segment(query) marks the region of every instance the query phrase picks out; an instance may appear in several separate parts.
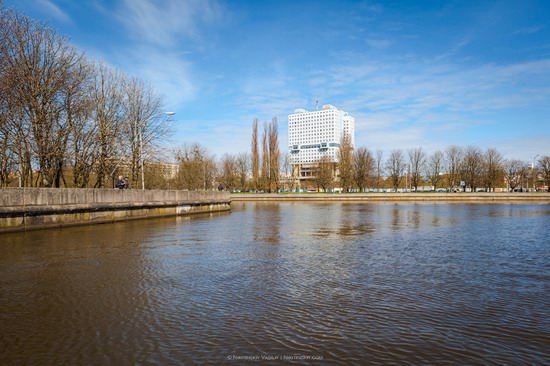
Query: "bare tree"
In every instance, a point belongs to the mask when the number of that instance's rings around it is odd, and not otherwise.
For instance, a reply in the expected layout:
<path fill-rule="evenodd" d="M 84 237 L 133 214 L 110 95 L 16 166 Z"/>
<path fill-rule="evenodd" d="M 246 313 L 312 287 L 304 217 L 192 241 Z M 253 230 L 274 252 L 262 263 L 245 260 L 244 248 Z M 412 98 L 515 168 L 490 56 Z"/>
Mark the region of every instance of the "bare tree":
<path fill-rule="evenodd" d="M 124 113 L 123 105 L 124 101 L 123 79 L 123 75 L 101 63 L 95 66 L 94 78 L 90 97 L 93 108 L 92 114 L 92 118 L 97 129 L 96 141 L 97 157 L 96 167 L 95 171 L 96 175 L 96 180 L 95 187 L 101 188 L 106 187 L 107 182 L 111 179 L 115 170 L 120 164 L 122 159 L 125 155 L 125 150 L 121 135 Z"/>
<path fill-rule="evenodd" d="M 92 65 L 86 64 L 83 70 L 87 74 L 85 87 L 80 91 L 87 94 L 79 100 L 79 110 L 71 119 L 73 126 L 71 130 L 70 144 L 71 144 L 73 174 L 73 185 L 81 188 L 88 187 L 94 167 L 98 157 L 98 147 L 96 138 L 98 134 L 98 125 L 93 121 L 92 114 L 93 108 L 90 96 L 92 89 L 91 83 L 93 70 Z"/>
<path fill-rule="evenodd" d="M 278 141 L 278 126 L 277 119 L 278 118 L 274 117 L 268 127 L 268 138 L 269 160 L 268 158 L 269 166 L 268 178 L 269 184 L 269 192 L 275 191 L 279 190 L 280 153 Z"/>
<path fill-rule="evenodd" d="M 357 186 L 360 192 L 364 192 L 367 187 L 368 182 L 369 178 L 372 174 L 373 169 L 375 163 L 374 158 L 370 150 L 365 147 L 359 147 L 354 154 L 354 170 L 353 168 L 355 185 Z"/>
<path fill-rule="evenodd" d="M 504 177 L 508 184 L 509 188 L 512 192 L 521 185 L 521 183 L 526 175 L 526 165 L 522 161 L 518 160 L 509 160 L 504 163 Z"/>
<path fill-rule="evenodd" d="M 386 162 L 386 170 L 390 179 L 393 188 L 396 189 L 398 188 L 402 181 L 405 170 L 405 158 L 402 150 L 398 149 L 396 150 L 392 150 L 388 159 Z"/>
<path fill-rule="evenodd" d="M 13 179 L 13 175 L 16 169 L 16 160 L 13 155 L 13 152 L 8 146 L 11 140 L 8 132 L 4 130 L 0 127 L 0 187 L 6 187 L 10 184 Z"/>
<path fill-rule="evenodd" d="M 162 113 L 163 103 L 161 98 L 153 89 L 150 85 L 135 77 L 127 78 L 123 79 L 123 88 L 125 97 L 123 103 L 124 117 L 122 133 L 123 145 L 129 149 L 131 178 L 134 186 L 138 186 L 139 177 L 142 167 L 143 162 L 154 155 L 157 148 L 157 143 L 163 140 L 168 135 L 169 127 L 168 119 Z"/>
<path fill-rule="evenodd" d="M 318 189 L 322 189 L 325 192 L 332 187 L 334 176 L 335 164 L 329 156 L 322 156 L 319 160 L 316 165 L 315 174 L 315 182 Z"/>
<path fill-rule="evenodd" d="M 504 160 L 502 154 L 494 148 L 488 148 L 484 155 L 484 180 L 485 186 L 489 192 L 494 191 L 494 188 L 499 185 L 502 185 L 504 175 L 503 168 L 503 162 Z"/>
<path fill-rule="evenodd" d="M 202 162 L 202 169 L 204 174 L 203 177 L 203 190 L 211 190 L 215 188 L 214 186 L 216 181 L 216 175 L 218 174 L 217 167 L 215 160 L 215 156 L 209 154 Z"/>
<path fill-rule="evenodd" d="M 258 143 L 258 119 L 253 119 L 252 130 L 251 153 L 252 184 L 252 188 L 257 191 L 259 190 L 260 182 L 259 183 L 260 178 L 259 167 L 260 161 Z"/>
<path fill-rule="evenodd" d="M 461 166 L 461 176 L 464 181 L 466 186 L 470 187 L 472 192 L 475 192 L 476 190 L 482 182 L 483 174 L 483 169 L 484 159 L 482 151 L 478 147 L 470 146 L 466 148 Z"/>
<path fill-rule="evenodd" d="M 25 184 L 25 176 L 21 173 L 31 174 L 29 144 L 28 144 L 26 124 L 23 118 L 24 109 L 17 92 L 18 74 L 20 65 L 17 51 L 12 49 L 16 43 L 18 27 L 17 16 L 13 11 L 5 10 L 0 0 L 0 155 L 0 187 L 5 187 L 10 184 L 18 170 L 20 183 Z M 25 170 L 21 171 L 25 166 L 23 161 L 24 153 L 28 158 L 28 165 Z"/>
<path fill-rule="evenodd" d="M 242 191 L 246 190 L 247 184 L 247 180 L 249 169 L 249 155 L 246 153 L 239 153 L 236 158 L 236 166 L 239 185 L 240 190 Z"/>
<path fill-rule="evenodd" d="M 229 191 L 233 191 L 239 183 L 238 168 L 237 158 L 234 156 L 229 154 L 225 154 L 221 159 L 220 166 L 219 170 L 221 174 L 220 178 L 220 182 L 224 189 Z"/>
<path fill-rule="evenodd" d="M 105 187 L 116 170 L 130 168 L 135 181 L 141 167 L 137 164 L 138 150 L 151 159 L 158 154 L 158 144 L 167 133 L 167 119 L 159 117 L 160 99 L 148 85 L 135 78 L 130 79 L 102 64 L 94 66 L 86 61 L 83 54 L 70 45 L 68 39 L 59 35 L 56 31 L 17 12 L 0 7 L 0 156 L 0 184 L 4 184 L 18 174 L 21 186 L 59 187 L 70 184 L 86 188 L 95 173 L 95 187 Z M 137 136 L 141 137 L 143 147 L 137 148 Z M 72 175 L 72 182 L 65 179 L 65 174 Z"/>
<path fill-rule="evenodd" d="M 411 178 L 411 186 L 417 191 L 419 186 L 422 181 L 422 172 L 423 172 L 426 160 L 426 155 L 422 148 L 409 149 L 408 152 L 410 168 Z"/>
<path fill-rule="evenodd" d="M 13 145 L 14 138 L 13 137 L 16 133 L 11 122 L 11 118 L 7 115 L 11 113 L 10 109 L 0 104 L 0 187 L 7 187 L 14 178 L 14 175 L 17 169 L 17 158 L 16 153 L 17 151 Z M 4 100 L 0 94 L 0 103 L 4 104 Z"/>
<path fill-rule="evenodd" d="M 13 77 L 13 70 L 8 63 L 10 50 L 8 46 L 10 39 L 14 37 L 14 25 L 10 18 L 10 13 L 4 10 L 2 2 L 0 0 L 0 100 L 0 187 L 6 187 L 10 184 L 17 169 L 17 149 L 13 144 L 15 136 L 17 132 L 17 128 L 14 116 L 16 110 L 14 93 L 12 92 L 15 81 Z"/>
<path fill-rule="evenodd" d="M 91 108 L 89 97 L 91 76 L 93 70 L 91 65 L 85 61 L 83 57 L 67 71 L 65 77 L 66 82 L 61 92 L 63 103 L 61 107 L 64 115 L 59 122 L 66 131 L 62 144 L 64 151 L 61 155 L 64 157 L 57 160 L 57 168 L 54 177 L 54 187 L 60 187 L 62 179 L 64 185 L 68 186 L 63 172 L 66 164 L 68 169 L 72 163 L 74 172 L 74 162 L 71 158 L 75 156 L 76 147 L 74 138 L 77 134 L 76 130 L 80 130 L 89 121 Z"/>
<path fill-rule="evenodd" d="M 461 166 L 463 158 L 464 150 L 460 147 L 455 145 L 451 145 L 445 150 L 446 160 L 446 170 L 448 181 L 449 187 L 452 189 L 458 186 L 460 181 Z"/>
<path fill-rule="evenodd" d="M 176 179 L 176 187 L 179 189 L 198 190 L 203 188 L 202 180 L 201 178 L 203 175 L 201 162 L 204 155 L 204 150 L 199 144 L 194 144 L 191 146 L 185 145 L 176 152 L 176 159 L 179 165 L 178 173 Z"/>
<path fill-rule="evenodd" d="M 215 161 L 213 156 L 208 153 L 207 149 L 197 143 L 194 143 L 190 146 L 184 145 L 176 154 L 176 158 L 180 166 L 176 180 L 176 185 L 178 189 L 199 190 L 208 190 L 213 188 L 214 183 L 217 172 Z"/>
<path fill-rule="evenodd" d="M 538 167 L 543 177 L 544 183 L 547 187 L 548 192 L 550 192 L 550 155 L 545 155 L 547 156 L 542 156 L 538 161 Z"/>
<path fill-rule="evenodd" d="M 353 181 L 353 149 L 351 137 L 348 133 L 343 133 L 342 137 L 340 141 L 340 146 L 338 152 L 338 167 L 340 179 L 341 186 L 344 192 L 349 192 Z"/>
<path fill-rule="evenodd" d="M 434 189 L 437 189 L 442 179 L 442 175 L 444 167 L 444 153 L 440 151 L 435 151 L 429 158 L 426 167 L 426 175 L 430 182 L 434 187 Z"/>
<path fill-rule="evenodd" d="M 260 176 L 260 188 L 263 192 L 266 190 L 270 192 L 270 188 L 269 173 L 270 169 L 269 164 L 269 157 L 268 134 L 268 126 L 266 122 L 264 122 L 264 130 L 262 136 L 262 153 L 261 160 L 262 162 Z"/>
<path fill-rule="evenodd" d="M 16 31 L 9 37 L 2 39 L 2 48 L 11 50 L 3 53 L 3 68 L 11 71 L 10 79 L 12 90 L 20 104 L 20 116 L 25 123 L 28 134 L 24 134 L 32 139 L 32 144 L 27 144 L 33 157 L 38 172 L 35 183 L 41 186 L 50 187 L 54 186 L 59 187 L 69 139 L 71 125 L 68 120 L 73 112 L 73 104 L 71 99 L 84 79 L 76 76 L 83 59 L 83 54 L 78 52 L 69 44 L 68 40 L 43 24 L 33 21 L 29 18 L 12 12 L 9 20 Z"/>
<path fill-rule="evenodd" d="M 144 166 L 145 174 L 145 180 L 147 183 L 147 189 L 171 189 L 175 188 L 175 183 L 172 170 L 168 168 L 167 164 L 160 161 L 150 160 L 147 165 Z"/>
<path fill-rule="evenodd" d="M 293 190 L 296 184 L 297 179 L 294 175 L 294 172 L 293 167 L 291 163 L 290 155 L 287 153 L 285 153 L 281 161 L 281 172 L 283 173 L 284 177 L 284 181 L 286 185 L 285 189 L 288 189 Z"/>
<path fill-rule="evenodd" d="M 375 186 L 377 190 L 379 189 L 381 181 L 383 174 L 384 167 L 383 158 L 383 154 L 384 156 L 383 150 L 378 149 L 376 152 L 376 177 Z"/>

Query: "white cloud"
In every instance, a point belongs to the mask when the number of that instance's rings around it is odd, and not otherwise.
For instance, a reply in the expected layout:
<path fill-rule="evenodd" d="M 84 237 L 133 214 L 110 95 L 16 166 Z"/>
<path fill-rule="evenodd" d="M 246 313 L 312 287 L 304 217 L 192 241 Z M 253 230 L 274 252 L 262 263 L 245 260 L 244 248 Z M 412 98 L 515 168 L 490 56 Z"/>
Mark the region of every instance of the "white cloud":
<path fill-rule="evenodd" d="M 241 131 L 238 138 L 247 142 L 244 148 L 223 142 L 221 131 L 212 131 L 212 136 L 229 151 L 247 150 L 251 119 L 256 116 L 262 121 L 275 116 L 279 117 L 281 136 L 286 132 L 286 117 L 296 107 L 314 108 L 316 98 L 322 104 L 331 103 L 351 113 L 356 119 L 356 140 L 359 145 L 389 151 L 396 148 L 406 149 L 421 146 L 429 153 L 452 144 L 467 145 L 473 144 L 481 147 L 494 146 L 506 153 L 509 142 L 488 138 L 487 130 L 505 128 L 500 119 L 509 110 L 518 110 L 535 105 L 550 105 L 550 60 L 543 60 L 504 65 L 464 65 L 423 60 L 395 60 L 389 62 L 370 61 L 352 64 L 341 64 L 325 70 L 314 70 L 305 75 L 292 73 L 277 63 L 260 76 L 248 74 L 241 88 L 242 95 L 237 97 L 234 110 L 249 114 L 234 131 Z M 285 149 L 286 140 L 281 139 L 281 148 Z M 540 129 L 545 126 L 533 126 Z"/>
<path fill-rule="evenodd" d="M 137 76 L 153 84 L 156 90 L 164 96 L 168 108 L 171 109 L 181 104 L 191 101 L 194 97 L 197 91 L 198 87 L 192 74 L 192 65 L 179 55 L 169 52 L 163 52 L 155 48 L 144 46 L 136 48 L 133 52 L 133 61 L 127 65 L 127 69 L 134 73 Z"/>
<path fill-rule="evenodd" d="M 220 157 L 227 152 L 232 154 L 250 151 L 252 116 L 244 116 L 231 118 L 209 119 L 186 119 L 185 115 L 176 115 L 174 121 L 175 126 L 179 133 L 172 141 L 174 147 L 181 146 L 186 143 L 188 144 L 197 142 L 206 147 L 210 153 Z M 286 140 L 283 142 L 280 134 L 280 145 L 283 149 L 286 145 Z M 260 129 L 262 128 L 260 123 Z"/>
<path fill-rule="evenodd" d="M 536 26 L 532 26 L 523 28 L 517 30 L 512 33 L 514 35 L 526 35 L 535 33 L 544 28 L 545 27 L 538 25 L 534 25 Z"/>
<path fill-rule="evenodd" d="M 154 44 L 165 46 L 173 45 L 181 36 L 191 39 L 197 39 L 200 34 L 199 27 L 201 23 L 210 23 L 221 17 L 221 7 L 217 2 L 209 0 L 165 0 L 161 2 L 150 0 L 123 0 L 122 6 L 118 13 L 118 19 L 128 29 L 126 30 L 141 40 L 145 40 Z"/>
<path fill-rule="evenodd" d="M 52 1 L 50 0 L 38 0 L 38 4 L 42 9 L 44 13 L 56 19 L 65 23 L 72 23 L 72 20 L 69 15 Z"/>
<path fill-rule="evenodd" d="M 125 28 L 130 41 L 119 48 L 113 56 L 115 62 L 129 72 L 152 84 L 157 91 L 165 97 L 167 108 L 174 109 L 194 99 L 201 88 L 200 81 L 195 75 L 195 67 L 188 56 L 189 48 L 199 44 L 204 31 L 204 27 L 221 18 L 221 6 L 214 0 L 123 0 L 114 16 Z"/>
<path fill-rule="evenodd" d="M 431 152 L 454 143 L 464 145 L 475 144 L 481 147 L 494 146 L 505 152 L 510 142 L 489 138 L 490 134 L 487 130 L 508 128 L 507 111 L 531 111 L 536 107 L 548 109 L 550 102 L 550 60 L 542 60 L 503 65 L 487 64 L 483 65 L 450 63 L 439 60 L 424 60 L 396 59 L 389 62 L 369 61 L 345 66 L 339 65 L 327 70 L 315 70 L 303 79 L 315 81 L 308 84 L 327 98 L 325 102 L 340 106 L 356 117 L 356 141 L 369 147 L 387 150 L 420 146 Z M 531 122 L 531 127 L 548 141 L 547 122 L 540 119 Z M 528 142 L 520 145 L 527 151 Z M 538 151 L 543 146 L 539 142 Z M 513 148 L 519 158 L 518 150 Z"/>
<path fill-rule="evenodd" d="M 386 48 L 390 46 L 392 42 L 390 40 L 386 39 L 373 38 L 370 38 L 366 39 L 366 42 L 369 46 L 373 48 L 382 49 Z"/>
<path fill-rule="evenodd" d="M 167 108 L 176 109 L 181 105 L 193 100 L 201 87 L 198 80 L 194 75 L 194 66 L 187 56 L 186 51 L 182 51 L 182 41 L 197 43 L 200 39 L 203 26 L 221 17 L 221 8 L 215 0 L 167 0 L 160 2 L 152 0 L 124 0 L 114 16 L 125 28 L 132 41 L 121 46 L 112 56 L 112 62 L 116 63 L 132 74 L 152 84 L 159 93 L 164 96 Z"/>
<path fill-rule="evenodd" d="M 455 55 L 469 44 L 470 44 L 471 40 L 473 37 L 472 35 L 468 35 L 465 37 L 457 43 L 452 46 L 449 50 L 442 54 L 436 57 L 436 60 L 442 60 L 451 59 L 456 56 Z"/>

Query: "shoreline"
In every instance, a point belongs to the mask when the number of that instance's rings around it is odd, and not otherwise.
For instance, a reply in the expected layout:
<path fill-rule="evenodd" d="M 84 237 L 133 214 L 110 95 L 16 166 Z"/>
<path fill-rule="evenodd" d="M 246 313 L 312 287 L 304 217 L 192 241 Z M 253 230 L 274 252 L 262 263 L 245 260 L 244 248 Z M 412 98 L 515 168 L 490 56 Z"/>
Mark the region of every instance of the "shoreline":
<path fill-rule="evenodd" d="M 331 201 L 338 202 L 448 202 L 482 202 L 486 203 L 497 202 L 503 203 L 524 202 L 550 203 L 550 193 L 544 192 L 542 193 L 287 193 L 233 194 L 229 195 L 232 202 L 257 201 L 302 201 L 327 202 Z"/>

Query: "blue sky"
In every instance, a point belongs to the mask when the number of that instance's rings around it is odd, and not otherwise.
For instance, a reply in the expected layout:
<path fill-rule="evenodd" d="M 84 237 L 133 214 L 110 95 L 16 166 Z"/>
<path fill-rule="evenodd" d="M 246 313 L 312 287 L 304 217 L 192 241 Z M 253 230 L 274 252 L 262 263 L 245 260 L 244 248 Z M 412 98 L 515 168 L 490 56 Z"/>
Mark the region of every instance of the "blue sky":
<path fill-rule="evenodd" d="M 46 21 L 65 35 L 92 60 L 101 60 L 149 82 L 165 97 L 166 109 L 175 111 L 175 131 L 171 144 L 198 141 L 216 155 L 249 151 L 252 120 L 269 121 L 275 116 L 279 120 L 281 148 L 287 149 L 287 115 L 297 108 L 315 109 L 315 101 L 343 108 L 356 118 L 356 144 L 386 151 L 422 146 L 429 153 L 452 144 L 496 147 L 507 157 L 531 161 L 536 154 L 550 155 L 550 1 L 283 1 L 135 0 L 6 0 L 6 5 L 15 7 L 34 18 Z"/>

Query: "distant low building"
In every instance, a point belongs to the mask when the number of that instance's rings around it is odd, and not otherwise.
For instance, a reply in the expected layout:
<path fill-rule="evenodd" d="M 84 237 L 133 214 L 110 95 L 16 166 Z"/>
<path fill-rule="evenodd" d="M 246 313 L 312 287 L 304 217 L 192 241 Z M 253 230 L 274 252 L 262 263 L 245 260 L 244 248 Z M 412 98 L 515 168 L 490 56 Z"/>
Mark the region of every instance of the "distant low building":
<path fill-rule="evenodd" d="M 148 161 L 144 161 L 145 171 L 152 170 L 158 173 L 166 179 L 172 179 L 176 177 L 179 169 L 179 164 L 173 163 L 168 163 L 160 161 Z M 131 176 L 131 171 L 132 160 L 123 158 L 121 159 L 112 159 L 111 165 L 115 167 L 113 171 L 114 172 L 114 176 L 118 175 Z"/>
<path fill-rule="evenodd" d="M 168 179 L 173 179 L 176 177 L 179 170 L 179 164 L 173 163 L 171 163 L 159 162 L 157 166 L 161 169 L 163 176 Z M 154 164 L 156 163 L 151 163 Z"/>

